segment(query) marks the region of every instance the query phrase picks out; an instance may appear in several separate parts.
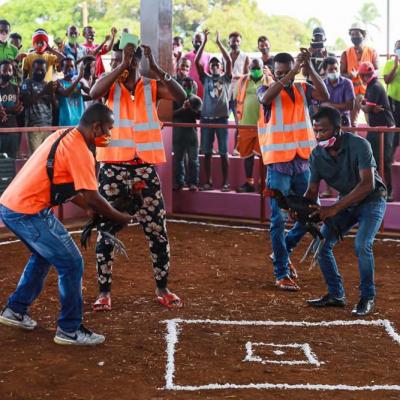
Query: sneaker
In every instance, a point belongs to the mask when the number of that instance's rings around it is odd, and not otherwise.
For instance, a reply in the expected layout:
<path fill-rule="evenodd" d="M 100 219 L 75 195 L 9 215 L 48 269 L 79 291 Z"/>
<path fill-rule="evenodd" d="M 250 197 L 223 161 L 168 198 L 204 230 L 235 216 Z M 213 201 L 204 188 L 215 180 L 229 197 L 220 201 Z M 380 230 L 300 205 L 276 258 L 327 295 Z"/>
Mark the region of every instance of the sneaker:
<path fill-rule="evenodd" d="M 33 330 L 37 326 L 37 322 L 30 318 L 28 314 L 21 314 L 14 312 L 10 307 L 5 307 L 0 314 L 0 323 L 8 326 L 17 327 L 27 330 Z"/>
<path fill-rule="evenodd" d="M 77 345 L 92 346 L 100 344 L 105 341 L 105 336 L 94 333 L 85 327 L 81 324 L 79 328 L 75 332 L 71 333 L 65 332 L 58 327 L 54 338 L 54 342 L 61 345 Z"/>
<path fill-rule="evenodd" d="M 246 182 L 235 191 L 238 193 L 251 193 L 255 192 L 255 186 L 247 182 Z"/>
<path fill-rule="evenodd" d="M 307 303 L 311 306 L 320 308 L 325 307 L 345 307 L 346 305 L 346 299 L 344 296 L 340 298 L 333 297 L 333 296 L 328 293 L 328 294 L 316 299 L 307 300 Z"/>
<path fill-rule="evenodd" d="M 240 155 L 239 151 L 235 148 L 232 152 L 232 156 L 236 157 L 240 156 Z"/>
<path fill-rule="evenodd" d="M 199 189 L 197 185 L 193 184 L 192 183 L 189 187 L 189 191 L 198 191 Z"/>
<path fill-rule="evenodd" d="M 352 311 L 352 315 L 355 316 L 364 316 L 369 314 L 374 308 L 374 299 L 365 299 L 361 298 L 359 302 L 354 307 Z"/>
<path fill-rule="evenodd" d="M 278 289 L 289 291 L 299 291 L 300 289 L 300 287 L 288 276 L 285 277 L 279 280 L 276 280 L 275 285 Z"/>

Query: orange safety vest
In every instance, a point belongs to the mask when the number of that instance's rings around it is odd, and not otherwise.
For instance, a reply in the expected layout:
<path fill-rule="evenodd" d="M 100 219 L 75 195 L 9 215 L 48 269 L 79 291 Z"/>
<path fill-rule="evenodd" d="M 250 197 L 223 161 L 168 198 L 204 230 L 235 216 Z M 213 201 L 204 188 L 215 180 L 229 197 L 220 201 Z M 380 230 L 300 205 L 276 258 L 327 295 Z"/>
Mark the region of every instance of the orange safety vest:
<path fill-rule="evenodd" d="M 267 124 L 265 121 L 263 107 L 260 105 L 260 114 L 258 124 L 258 134 L 264 165 L 283 162 L 290 162 L 297 156 L 307 160 L 316 142 L 308 110 L 305 92 L 306 88 L 305 84 L 295 83 L 293 87 L 295 98 L 294 102 L 286 91 L 283 89 L 273 101 L 271 107 L 271 117 Z"/>
<path fill-rule="evenodd" d="M 239 79 L 238 84 L 238 90 L 236 100 L 236 113 L 238 121 L 241 121 L 243 114 L 244 105 L 246 94 L 247 87 L 250 79 L 249 75 L 244 75 Z M 264 77 L 262 79 L 264 85 L 268 85 L 268 81 L 269 80 Z"/>
<path fill-rule="evenodd" d="M 116 83 L 111 87 L 107 103 L 108 107 L 112 109 L 114 114 L 114 127 L 111 133 L 111 140 L 108 147 L 97 147 L 96 160 L 105 162 L 116 161 L 132 161 L 134 157 L 138 157 L 145 162 L 153 164 L 162 163 L 166 161 L 165 153 L 162 138 L 160 122 L 158 118 L 156 105 L 157 93 L 157 85 L 156 81 L 145 78 L 141 78 L 137 83 L 133 101 L 130 93 L 122 83 Z"/>
<path fill-rule="evenodd" d="M 372 62 L 374 53 L 373 49 L 366 46 L 363 49 L 361 59 L 362 60 L 358 61 L 356 52 L 354 47 L 351 47 L 346 50 L 347 66 L 347 72 L 351 78 L 353 83 L 354 89 L 356 95 L 361 94 L 365 95 L 366 91 L 366 86 L 362 83 L 361 78 L 357 75 L 354 79 L 351 75 L 352 70 L 358 70 L 360 63 L 367 61 Z"/>

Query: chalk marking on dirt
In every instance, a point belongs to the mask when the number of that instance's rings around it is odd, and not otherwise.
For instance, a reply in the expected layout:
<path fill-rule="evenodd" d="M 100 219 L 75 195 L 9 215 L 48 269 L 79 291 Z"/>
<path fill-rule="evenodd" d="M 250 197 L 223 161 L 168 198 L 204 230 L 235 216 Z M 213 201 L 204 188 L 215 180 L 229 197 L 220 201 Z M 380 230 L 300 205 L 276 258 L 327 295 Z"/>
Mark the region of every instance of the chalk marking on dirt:
<path fill-rule="evenodd" d="M 267 364 L 294 365 L 300 365 L 309 364 L 314 365 L 318 367 L 325 362 L 320 362 L 317 357 L 312 351 L 310 345 L 307 343 L 300 343 L 280 344 L 257 342 L 250 342 L 250 341 L 245 344 L 246 354 L 245 358 L 242 360 L 245 362 L 255 362 L 263 364 Z M 302 350 L 306 358 L 305 360 L 276 360 L 264 359 L 261 357 L 254 354 L 254 347 L 260 347 L 262 346 L 278 348 L 296 348 Z M 280 355 L 284 355 L 286 352 L 279 350 L 275 350 L 273 354 Z"/>
<path fill-rule="evenodd" d="M 330 391 L 340 390 L 347 391 L 400 391 L 400 385 L 374 385 L 360 386 L 340 384 L 333 385 L 329 384 L 290 384 L 284 383 L 280 384 L 264 383 L 234 384 L 235 383 L 215 384 L 211 384 L 195 386 L 191 385 L 177 385 L 173 383 L 175 372 L 175 349 L 178 341 L 179 324 L 204 324 L 227 325 L 252 326 L 280 326 L 303 327 L 321 327 L 344 326 L 372 326 L 383 327 L 390 338 L 398 344 L 400 344 L 400 336 L 395 330 L 391 322 L 385 319 L 373 320 L 340 320 L 315 322 L 299 321 L 274 321 L 270 320 L 264 321 L 236 320 L 186 319 L 176 318 L 159 322 L 167 324 L 167 333 L 165 336 L 167 344 L 166 352 L 167 354 L 167 360 L 165 377 L 166 385 L 160 390 L 189 391 L 234 389 L 275 389 L 294 390 L 298 389 L 305 390 Z M 316 358 L 308 345 L 308 356 L 313 357 L 321 364 Z M 252 342 L 246 342 L 247 355 Z M 284 345 L 273 345 L 278 347 Z"/>

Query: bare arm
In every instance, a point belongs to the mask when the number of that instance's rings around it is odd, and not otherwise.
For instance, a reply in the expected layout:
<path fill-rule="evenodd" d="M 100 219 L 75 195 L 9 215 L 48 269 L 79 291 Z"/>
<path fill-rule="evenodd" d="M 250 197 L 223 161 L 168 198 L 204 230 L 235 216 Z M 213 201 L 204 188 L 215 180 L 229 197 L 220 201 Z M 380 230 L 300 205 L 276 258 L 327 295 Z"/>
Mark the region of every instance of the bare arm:
<path fill-rule="evenodd" d="M 333 103 L 329 101 L 328 102 L 324 102 L 320 105 L 325 106 L 330 106 L 337 109 L 341 111 L 352 110 L 353 110 L 355 102 L 355 99 L 351 99 L 347 101 L 342 103 Z"/>
<path fill-rule="evenodd" d="M 386 84 L 390 84 L 394 79 L 396 75 L 398 69 L 399 63 L 399 59 L 397 55 L 396 54 L 394 61 L 393 67 L 389 74 L 384 75 L 384 80 Z"/>
<path fill-rule="evenodd" d="M 250 60 L 248 56 L 247 56 L 244 64 L 243 71 L 243 75 L 245 75 L 249 74 L 249 70 Z"/>
<path fill-rule="evenodd" d="M 219 33 L 218 31 L 217 33 L 216 42 L 222 54 L 225 61 L 225 75 L 229 77 L 232 77 L 232 62 L 231 58 L 229 54 L 225 48 L 220 40 Z"/>
<path fill-rule="evenodd" d="M 114 26 L 111 30 L 111 41 L 110 39 L 108 46 L 107 44 L 106 51 L 107 53 L 111 51 L 113 47 L 115 41 L 115 37 L 117 33 L 117 30 Z"/>
<path fill-rule="evenodd" d="M 78 85 L 83 76 L 83 65 L 82 63 L 78 77 L 72 81 L 72 85 L 70 87 L 66 88 L 65 88 L 60 84 L 57 88 L 57 94 L 64 97 L 69 97 L 73 92 Z"/>
<path fill-rule="evenodd" d="M 60 64 L 61 62 L 65 57 L 66 56 L 62 53 L 56 50 L 55 49 L 48 46 L 46 50 L 47 52 L 56 56 L 57 58 L 57 64 Z"/>
<path fill-rule="evenodd" d="M 304 67 L 306 75 L 309 77 L 315 89 L 312 92 L 312 98 L 321 102 L 329 101 L 329 93 L 327 89 L 325 84 L 320 76 L 315 70 L 313 65 L 311 61 L 311 54 L 307 51 L 302 51 L 306 54 L 304 55 L 305 61 Z"/>
<path fill-rule="evenodd" d="M 308 187 L 304 195 L 305 198 L 316 201 L 318 198 L 320 182 L 309 182 Z"/>
<path fill-rule="evenodd" d="M 204 39 L 201 45 L 196 54 L 194 62 L 195 62 L 196 69 L 201 80 L 206 76 L 207 76 L 201 63 L 201 59 L 203 54 L 206 43 L 208 39 L 209 30 L 205 29 L 203 32 L 204 36 Z"/>

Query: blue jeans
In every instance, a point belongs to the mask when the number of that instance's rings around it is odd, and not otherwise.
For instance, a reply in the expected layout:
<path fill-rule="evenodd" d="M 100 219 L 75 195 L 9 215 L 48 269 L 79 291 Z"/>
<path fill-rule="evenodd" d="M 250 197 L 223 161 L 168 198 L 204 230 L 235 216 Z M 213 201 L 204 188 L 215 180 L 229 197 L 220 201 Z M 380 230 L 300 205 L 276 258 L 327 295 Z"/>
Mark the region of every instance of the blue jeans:
<path fill-rule="evenodd" d="M 186 180 L 189 186 L 192 185 L 198 185 L 199 181 L 199 162 L 198 151 L 199 149 L 197 131 L 192 128 L 177 127 L 173 129 L 173 146 L 175 170 L 175 180 L 177 185 L 183 186 Z M 187 175 L 185 180 L 185 154 L 187 154 L 188 160 L 187 171 Z"/>
<path fill-rule="evenodd" d="M 72 238 L 61 222 L 56 218 L 51 210 L 47 209 L 33 215 L 17 213 L 0 204 L 0 216 L 6 226 L 28 247 L 32 254 L 27 263 L 14 293 L 9 297 L 7 306 L 17 313 L 26 313 L 29 307 L 40 293 L 51 266 L 54 265 L 58 274 L 58 282 L 61 305 L 61 314 L 58 320 L 58 327 L 67 332 L 73 332 L 80 326 L 82 318 L 82 287 L 83 259 L 77 247 Z"/>
<path fill-rule="evenodd" d="M 228 152 L 228 128 L 201 128 L 201 150 L 204 155 L 212 155 L 213 146 L 215 135 L 217 136 L 218 146 L 218 150 L 220 155 L 226 155 Z M 208 124 L 228 124 L 228 118 L 222 117 L 223 118 L 209 119 L 201 119 L 201 123 Z"/>
<path fill-rule="evenodd" d="M 359 288 L 361 292 L 361 298 L 366 299 L 371 299 L 375 297 L 374 271 L 374 259 L 372 247 L 374 239 L 381 225 L 386 209 L 386 201 L 382 198 L 369 201 L 356 206 L 345 209 L 331 219 L 340 230 L 344 236 L 357 222 L 359 225 L 355 240 L 355 251 L 358 258 L 358 264 L 360 276 L 360 283 Z M 340 298 L 344 296 L 343 280 L 339 272 L 333 252 L 333 248 L 338 240 L 335 232 L 326 225 L 323 224 L 322 233 L 326 241 L 320 250 L 318 259 L 322 273 L 327 284 L 329 293 L 336 298 Z"/>
<path fill-rule="evenodd" d="M 277 281 L 289 275 L 288 261 L 289 255 L 292 250 L 299 242 L 306 232 L 304 226 L 297 222 L 293 228 L 289 231 L 285 238 L 285 227 L 288 217 L 288 213 L 280 209 L 275 199 L 271 198 L 270 202 L 271 208 L 271 221 L 270 230 L 272 245 L 274 256 L 273 262 L 274 268 L 274 273 Z M 268 170 L 266 187 L 280 190 L 284 196 L 293 193 L 300 196 L 304 194 L 308 186 L 309 174 L 308 170 L 300 174 L 288 175 L 269 169 Z"/>

